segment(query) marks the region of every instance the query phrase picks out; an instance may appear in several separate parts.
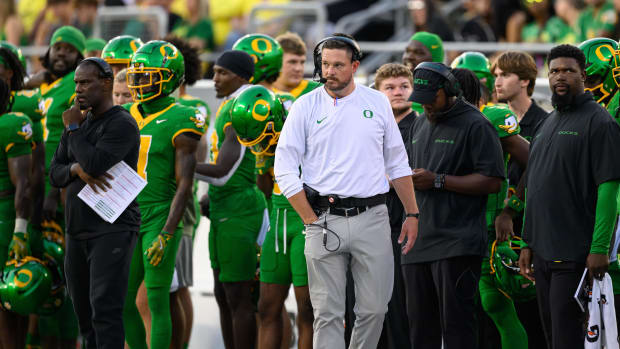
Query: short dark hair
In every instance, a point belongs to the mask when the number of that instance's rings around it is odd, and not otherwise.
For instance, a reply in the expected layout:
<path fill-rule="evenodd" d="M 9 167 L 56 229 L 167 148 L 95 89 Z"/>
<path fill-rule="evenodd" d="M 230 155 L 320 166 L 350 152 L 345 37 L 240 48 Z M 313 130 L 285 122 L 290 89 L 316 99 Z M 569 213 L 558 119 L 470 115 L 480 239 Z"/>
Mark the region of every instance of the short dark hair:
<path fill-rule="evenodd" d="M 168 42 L 175 46 L 181 53 L 184 59 L 185 69 L 185 76 L 184 80 L 186 85 L 191 86 L 195 84 L 202 76 L 202 63 L 200 59 L 198 49 L 190 45 L 188 41 L 174 35 L 168 35 L 163 40 Z"/>
<path fill-rule="evenodd" d="M 0 115 L 1 115 L 9 111 L 10 104 L 11 98 L 11 92 L 9 87 L 4 80 L 0 79 Z"/>
<path fill-rule="evenodd" d="M 300 36 L 296 33 L 290 32 L 286 32 L 280 35 L 275 38 L 277 42 L 278 41 L 282 48 L 284 53 L 299 55 L 306 55 L 306 46 L 304 42 Z"/>
<path fill-rule="evenodd" d="M 343 49 L 347 51 L 351 56 L 351 59 L 353 62 L 354 58 L 354 52 L 352 47 L 348 44 L 342 41 L 335 40 L 331 39 L 333 40 L 327 40 L 323 45 L 321 49 Z M 344 37 L 352 40 L 356 39 L 352 36 L 348 34 L 342 33 L 335 33 L 330 36 L 334 37 L 338 36 L 340 37 Z"/>
<path fill-rule="evenodd" d="M 468 69 L 458 68 L 453 68 L 451 71 L 454 76 L 458 81 L 461 88 L 463 94 L 463 98 L 472 105 L 477 106 L 479 103 L 481 96 L 481 85 L 479 80 L 477 76 L 472 71 Z"/>
<path fill-rule="evenodd" d="M 552 60 L 558 58 L 572 58 L 576 60 L 581 70 L 585 70 L 585 63 L 586 59 L 584 53 L 577 47 L 572 45 L 566 44 L 562 44 L 552 48 L 547 57 L 547 64 L 549 65 Z"/>
<path fill-rule="evenodd" d="M 78 67 L 87 64 L 95 67 L 97 71 L 99 80 L 100 79 L 108 79 L 113 80 L 114 78 L 111 69 L 102 59 L 94 57 L 90 57 L 81 61 L 78 65 Z M 96 62 L 95 59 L 97 59 L 106 64 L 107 68 L 99 64 L 101 63 Z M 109 70 L 106 72 L 105 68 Z"/>

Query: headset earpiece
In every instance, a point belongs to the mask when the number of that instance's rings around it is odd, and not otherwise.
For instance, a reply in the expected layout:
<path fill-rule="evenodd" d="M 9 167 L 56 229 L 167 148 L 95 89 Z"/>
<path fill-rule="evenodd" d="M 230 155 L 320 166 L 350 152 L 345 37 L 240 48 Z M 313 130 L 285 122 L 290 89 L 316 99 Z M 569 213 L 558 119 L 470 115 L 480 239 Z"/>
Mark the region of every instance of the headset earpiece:
<path fill-rule="evenodd" d="M 446 80 L 443 87 L 448 97 L 459 96 L 462 94 L 460 84 L 451 72 L 450 69 L 441 63 L 431 62 L 422 62 L 415 68 L 414 73 L 419 69 L 431 71 L 436 73 L 442 76 Z"/>
<path fill-rule="evenodd" d="M 357 61 L 361 60 L 362 56 L 361 50 L 358 44 L 353 40 L 349 38 L 341 36 L 330 36 L 325 38 L 318 42 L 313 51 L 314 69 L 313 75 L 315 80 L 325 84 L 326 80 L 322 76 L 322 66 L 321 55 L 322 47 L 325 42 L 335 40 L 347 44 L 352 50 L 352 60 Z"/>

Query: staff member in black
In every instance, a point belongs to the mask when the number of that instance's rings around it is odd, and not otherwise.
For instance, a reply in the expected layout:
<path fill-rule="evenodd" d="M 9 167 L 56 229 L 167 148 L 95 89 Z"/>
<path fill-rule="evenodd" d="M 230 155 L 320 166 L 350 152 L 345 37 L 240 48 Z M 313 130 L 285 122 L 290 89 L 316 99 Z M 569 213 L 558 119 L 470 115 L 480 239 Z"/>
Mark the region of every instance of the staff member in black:
<path fill-rule="evenodd" d="M 85 340 L 85 348 L 122 348 L 124 344 L 124 333 L 122 313 L 127 286 L 130 263 L 140 224 L 140 215 L 137 202 L 133 201 L 115 222 L 111 224 L 106 222 L 76 195 L 86 185 L 90 185 L 95 192 L 108 190 L 110 175 L 105 172 L 122 160 L 136 171 L 139 152 L 139 131 L 136 123 L 127 111 L 113 104 L 112 95 L 113 77 L 111 68 L 106 62 L 98 58 L 87 58 L 79 64 L 75 72 L 76 91 L 75 105 L 63 113 L 63 121 L 66 127 L 52 161 L 50 169 L 50 179 L 53 186 L 66 189 L 66 246 L 65 269 L 68 289 L 78 318 L 80 331 Z"/>
<path fill-rule="evenodd" d="M 535 277 L 540 312 L 548 348 L 558 349 L 583 348 L 584 336 L 583 323 L 586 317 L 573 298 L 585 266 L 589 271 L 590 277 L 603 278 L 609 264 L 608 252 L 616 215 L 616 197 L 620 175 L 620 126 L 612 119 L 607 111 L 595 102 L 590 92 L 584 92 L 585 68 L 585 56 L 576 46 L 560 45 L 550 51 L 547 60 L 549 67 L 549 84 L 552 90 L 552 102 L 555 109 L 541 126 L 532 141 L 526 177 L 527 198 L 523 238 L 531 248 L 522 250 L 519 262 L 522 274 L 530 278 Z"/>
<path fill-rule="evenodd" d="M 423 105 L 424 111 L 412 128 L 412 141 L 411 167 L 415 169 L 412 176 L 420 211 L 419 234 L 411 252 L 402 257 L 402 267 L 407 295 L 407 311 L 409 319 L 411 344 L 413 348 L 442 348 L 442 339 L 444 348 L 476 348 L 475 298 L 481 271 L 480 265 L 487 248 L 487 232 L 485 216 L 487 196 L 500 190 L 502 180 L 505 176 L 500 142 L 493 127 L 477 108 L 462 100 L 458 82 L 444 64 L 424 62 L 415 68 L 413 100 Z"/>

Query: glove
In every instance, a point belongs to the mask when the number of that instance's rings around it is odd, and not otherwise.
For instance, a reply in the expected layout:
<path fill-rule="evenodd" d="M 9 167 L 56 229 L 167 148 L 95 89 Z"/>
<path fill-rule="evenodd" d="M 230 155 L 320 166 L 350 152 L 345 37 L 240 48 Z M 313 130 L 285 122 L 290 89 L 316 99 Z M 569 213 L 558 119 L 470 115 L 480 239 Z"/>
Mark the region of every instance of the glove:
<path fill-rule="evenodd" d="M 156 239 L 152 242 L 150 247 L 145 252 L 148 261 L 151 265 L 156 266 L 164 259 L 166 253 L 166 249 L 168 242 L 174 235 L 166 232 L 161 232 Z"/>
<path fill-rule="evenodd" d="M 28 241 L 28 233 L 24 232 L 14 232 L 13 235 L 12 240 L 9 245 L 9 259 L 19 260 L 27 256 L 31 255 L 31 253 Z"/>

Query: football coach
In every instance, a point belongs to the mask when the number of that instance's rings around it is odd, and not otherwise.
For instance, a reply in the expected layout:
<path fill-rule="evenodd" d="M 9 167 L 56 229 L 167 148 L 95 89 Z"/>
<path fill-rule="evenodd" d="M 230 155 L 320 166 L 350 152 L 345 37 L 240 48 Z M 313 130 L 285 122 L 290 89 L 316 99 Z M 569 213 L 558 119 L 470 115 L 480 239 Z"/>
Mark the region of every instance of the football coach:
<path fill-rule="evenodd" d="M 320 41 L 314 51 L 315 71 L 325 85 L 301 97 L 292 106 L 279 140 L 275 158 L 275 174 L 278 184 L 306 225 L 305 255 L 307 264 L 311 302 L 314 309 L 314 348 L 344 348 L 345 279 L 349 262 L 355 285 L 356 302 L 355 309 L 356 318 L 350 343 L 350 348 L 376 348 L 393 286 L 393 253 L 387 208 L 385 204 L 390 180 L 405 208 L 406 216 L 399 241 L 408 238 L 402 253 L 410 251 L 417 236 L 418 214 L 406 151 L 388 99 L 381 92 L 354 83 L 353 77 L 358 67 L 361 54 L 358 44 L 349 35 L 336 34 Z"/>

